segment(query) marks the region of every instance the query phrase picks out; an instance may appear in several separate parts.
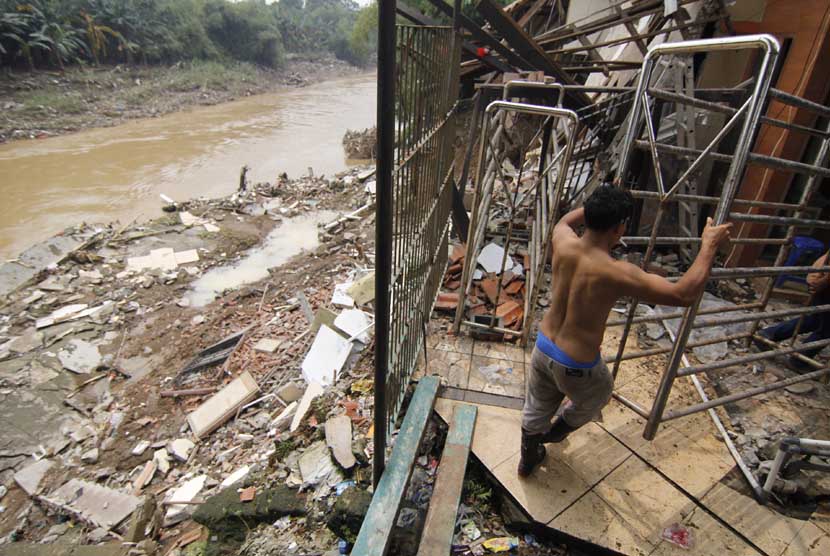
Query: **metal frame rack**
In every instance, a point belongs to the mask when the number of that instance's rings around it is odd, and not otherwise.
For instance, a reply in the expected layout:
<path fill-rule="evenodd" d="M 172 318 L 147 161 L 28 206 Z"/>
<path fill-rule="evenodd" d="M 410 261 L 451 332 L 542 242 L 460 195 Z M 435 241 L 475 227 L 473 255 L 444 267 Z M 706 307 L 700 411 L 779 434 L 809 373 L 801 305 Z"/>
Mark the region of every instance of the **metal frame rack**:
<path fill-rule="evenodd" d="M 532 309 L 535 305 L 546 262 L 550 255 L 550 240 L 552 227 L 557 215 L 578 128 L 578 118 L 573 111 L 560 108 L 503 101 L 492 102 L 486 109 L 481 135 L 478 173 L 471 211 L 472 215 L 454 327 L 457 333 L 463 325 L 520 337 L 522 343 L 526 342 L 533 319 Z M 488 324 L 465 320 L 466 298 L 470 295 L 477 258 L 488 232 L 491 211 L 497 196 L 501 206 L 508 207 L 507 228 L 503 242 L 504 255 L 501 262 L 499 276 L 505 272 L 507 259 L 511 244 L 523 242 L 528 250 L 530 265 L 526 270 L 525 303 L 521 328 L 516 330 L 496 326 L 498 305 L 496 301 Z M 509 114 L 543 117 L 537 132 L 522 151 L 518 175 L 515 179 L 504 175 L 502 167 L 508 144 L 517 144 L 507 129 L 506 120 Z M 538 169 L 531 186 L 524 192 L 521 186 L 522 174 L 526 167 L 525 156 L 537 143 L 541 143 Z M 505 86 L 504 97 L 510 98 L 512 87 L 542 88 L 556 91 L 561 101 L 563 89 L 557 84 L 513 82 Z M 519 238 L 514 232 L 514 223 L 525 210 L 533 216 L 529 232 L 525 238 Z M 495 299 L 500 299 L 502 282 L 499 278 Z"/>
<path fill-rule="evenodd" d="M 795 346 L 784 346 L 755 334 L 760 320 L 807 315 L 830 311 L 830 304 L 773 311 L 766 311 L 776 276 L 830 272 L 830 267 L 784 266 L 796 228 L 830 228 L 830 222 L 805 218 L 811 198 L 822 178 L 830 176 L 827 166 L 830 147 L 830 127 L 816 130 L 761 116 L 769 96 L 827 118 L 830 111 L 825 107 L 768 88 L 778 51 L 778 43 L 771 36 L 759 35 L 662 44 L 650 50 L 644 62 L 621 154 L 617 177 L 622 184 L 629 184 L 629 165 L 635 149 L 645 150 L 650 157 L 657 191 L 631 189 L 634 198 L 659 201 L 650 236 L 624 238 L 625 243 L 647 245 L 642 265 L 647 266 L 657 245 L 689 246 L 700 242 L 693 229 L 686 236 L 666 237 L 660 235 L 660 223 L 675 202 L 696 204 L 702 212 L 714 207 L 713 220 L 716 225 L 727 222 L 759 222 L 787 227 L 785 238 L 745 237 L 736 239 L 735 243 L 779 246 L 774 267 L 714 268 L 710 280 L 771 277 L 759 301 L 741 305 L 700 309 L 701 297 L 684 311 L 636 317 L 637 300 L 630 301 L 626 318 L 609 322 L 609 326 L 622 326 L 623 330 L 616 355 L 605 360 L 614 364 L 613 373 L 616 378 L 622 361 L 667 354 L 668 360 L 651 408 L 645 408 L 617 394 L 616 399 L 647 420 L 643 437 L 652 440 L 663 422 L 706 411 L 725 432 L 713 408 L 830 374 L 830 368 L 797 352 L 804 349 L 830 345 L 830 340 Z M 659 58 L 730 49 L 752 49 L 760 54 L 756 78 L 734 91 L 740 96 L 736 107 L 702 100 L 689 93 L 666 89 L 653 79 Z M 791 353 L 815 369 L 806 374 L 710 400 L 698 378 L 698 374 L 735 367 Z M 682 104 L 698 109 L 725 113 L 730 119 L 703 150 L 659 143 L 654 100 Z M 799 203 L 776 203 L 735 199 L 747 163 L 807 177 Z M 820 145 L 811 164 L 754 154 L 750 152 L 760 125 L 784 127 L 819 137 Z M 769 344 L 772 350 L 703 364 L 690 364 L 684 352 L 689 348 L 726 341 L 754 339 Z M 672 347 L 624 353 L 632 324 L 661 321 L 673 340 Z M 707 160 L 729 164 L 720 195 L 679 194 L 684 182 L 699 179 L 699 170 Z M 678 377 L 690 376 L 702 402 L 685 407 L 667 409 L 667 400 Z M 742 333 L 699 341 L 689 341 L 693 329 L 748 322 L 752 328 Z M 741 459 L 727 435 L 722 434 L 727 446 L 752 487 L 758 501 L 765 501 L 762 488 Z M 663 166 L 669 159 L 673 165 L 677 159 L 691 160 L 678 179 L 670 186 L 664 182 Z M 682 318 L 676 335 L 666 326 L 665 319 Z M 773 211 L 777 214 L 754 214 L 747 212 L 733 212 L 733 208 Z M 737 134 L 733 152 L 729 155 L 726 138 Z M 675 116 L 689 112 L 677 110 Z M 744 314 L 728 314 L 744 310 Z"/>

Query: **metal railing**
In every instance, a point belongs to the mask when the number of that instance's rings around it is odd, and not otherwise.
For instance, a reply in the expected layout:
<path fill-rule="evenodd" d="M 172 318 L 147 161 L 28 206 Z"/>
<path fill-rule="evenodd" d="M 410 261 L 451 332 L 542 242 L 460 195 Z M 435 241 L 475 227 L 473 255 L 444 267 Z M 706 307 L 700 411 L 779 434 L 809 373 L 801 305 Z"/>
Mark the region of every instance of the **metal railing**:
<path fill-rule="evenodd" d="M 462 325 L 521 338 L 522 343 L 527 341 L 546 262 L 550 256 L 550 243 L 552 228 L 557 215 L 578 128 L 578 118 L 573 111 L 560 108 L 512 102 L 501 100 L 488 105 L 481 134 L 478 172 L 472 205 L 472 215 L 454 327 L 456 334 Z M 503 255 L 497 275 L 495 296 L 491 313 L 485 324 L 467 319 L 466 301 L 471 292 L 477 260 L 486 238 L 500 235 Z M 510 251 L 517 244 L 528 252 L 529 267 L 525 269 L 525 295 L 520 326 L 512 327 L 498 326 L 501 294 L 503 290 L 502 275 L 513 266 L 507 264 Z M 518 138 L 511 137 L 506 125 L 508 115 L 539 119 L 538 131 L 526 144 Z M 521 87 L 549 89 L 561 102 L 563 90 L 559 84 L 512 82 L 505 86 L 504 97 L 510 98 L 511 90 Z M 506 176 L 503 168 L 508 145 L 521 145 L 517 175 Z M 491 212 L 496 207 L 507 213 L 500 216 L 507 221 L 505 232 L 496 234 L 489 228 L 496 219 Z M 529 168 L 533 163 L 525 160 L 527 153 L 539 148 L 538 168 Z M 529 230 L 521 236 L 515 233 L 516 227 L 530 221 Z M 525 172 L 531 176 L 531 186 L 523 187 Z"/>
<path fill-rule="evenodd" d="M 376 484 L 383 472 L 386 446 L 399 412 L 425 336 L 425 329 L 447 262 L 447 242 L 452 192 L 453 149 L 461 40 L 456 27 L 394 25 L 395 2 L 381 2 L 378 77 L 378 136 L 376 253 L 376 333 L 374 447 L 374 479 Z"/>

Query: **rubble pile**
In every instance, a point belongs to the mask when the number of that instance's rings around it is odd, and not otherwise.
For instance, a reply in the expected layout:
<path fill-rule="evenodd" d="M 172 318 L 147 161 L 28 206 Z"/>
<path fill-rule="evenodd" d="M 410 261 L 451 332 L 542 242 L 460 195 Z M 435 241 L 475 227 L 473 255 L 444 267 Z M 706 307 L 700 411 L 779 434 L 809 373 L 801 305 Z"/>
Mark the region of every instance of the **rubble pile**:
<path fill-rule="evenodd" d="M 0 501 L 0 543 L 106 544 L 139 553 L 322 553 L 353 542 L 370 498 L 372 446 L 373 370 L 374 225 L 372 168 L 358 168 L 331 178 L 312 175 L 293 180 L 282 174 L 272 183 L 245 184 L 235 194 L 221 199 L 180 202 L 164 197 L 166 216 L 142 225 L 80 226 L 65 231 L 66 252 L 41 267 L 33 264 L 31 280 L 10 292 L 0 311 L 0 418 L 12 433 L 3 438 Z M 429 455 L 419 461 L 421 482 L 408 499 L 417 508 L 440 455 L 428 441 Z M 482 542 L 507 533 L 495 512 L 475 522 L 483 535 L 473 553 L 482 553 Z M 279 242 L 294 233 L 305 252 Z"/>
<path fill-rule="evenodd" d="M 284 543 L 329 550 L 338 541 L 324 526 L 338 496 L 350 488 L 367 488 L 370 482 L 372 385 L 372 292 L 373 228 L 372 195 L 364 187 L 373 169 L 358 168 L 330 179 L 312 176 L 251 185 L 224 199 L 166 203 L 175 212 L 147 224 L 122 226 L 79 226 L 64 233 L 83 247 L 39 271 L 29 283 L 10 293 L 0 312 L 0 394 L 4 399 L 3 423 L 25 425 L 25 432 L 3 438 L 1 541 L 80 543 L 127 541 L 149 553 L 160 543 L 168 552 L 206 541 L 210 545 L 242 541 L 248 529 L 261 522 L 281 530 L 303 529 L 294 538 L 281 533 Z M 314 221 L 315 247 L 268 270 L 263 278 L 222 274 L 228 285 L 215 291 L 216 302 L 200 298 L 198 285 L 218 271 L 240 270 L 277 229 L 287 233 L 303 219 Z M 338 366 L 328 366 L 336 345 Z"/>
<path fill-rule="evenodd" d="M 343 138 L 343 145 L 347 158 L 361 160 L 376 160 L 377 131 L 375 126 L 364 130 L 347 130 Z"/>

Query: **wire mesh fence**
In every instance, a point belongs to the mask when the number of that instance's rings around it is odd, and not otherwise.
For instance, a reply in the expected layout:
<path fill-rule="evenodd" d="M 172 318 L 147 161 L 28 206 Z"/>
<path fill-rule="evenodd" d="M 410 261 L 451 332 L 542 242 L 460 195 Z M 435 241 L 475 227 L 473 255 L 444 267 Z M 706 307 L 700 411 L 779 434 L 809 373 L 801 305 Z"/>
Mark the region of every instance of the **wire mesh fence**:
<path fill-rule="evenodd" d="M 455 137 L 455 108 L 458 95 L 458 72 L 461 44 L 452 27 L 403 26 L 396 27 L 395 164 L 392 179 L 391 266 L 389 282 L 389 312 L 388 369 L 385 382 L 385 412 L 387 436 L 391 433 L 424 340 L 426 322 L 429 317 L 447 261 L 447 240 L 452 197 L 453 146 Z"/>

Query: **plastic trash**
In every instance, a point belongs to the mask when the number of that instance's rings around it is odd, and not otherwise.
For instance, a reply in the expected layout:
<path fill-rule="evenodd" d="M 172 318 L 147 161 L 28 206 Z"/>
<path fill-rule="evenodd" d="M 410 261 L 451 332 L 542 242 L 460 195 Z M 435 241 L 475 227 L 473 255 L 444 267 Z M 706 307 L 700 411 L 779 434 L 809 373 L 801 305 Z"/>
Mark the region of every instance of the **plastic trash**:
<path fill-rule="evenodd" d="M 489 539 L 482 544 L 488 551 L 496 553 L 507 552 L 519 546 L 519 541 L 518 537 L 501 537 L 497 538 Z"/>
<path fill-rule="evenodd" d="M 684 549 L 691 549 L 694 545 L 691 531 L 685 527 L 677 523 L 675 523 L 664 529 L 661 535 L 663 539 Z"/>

